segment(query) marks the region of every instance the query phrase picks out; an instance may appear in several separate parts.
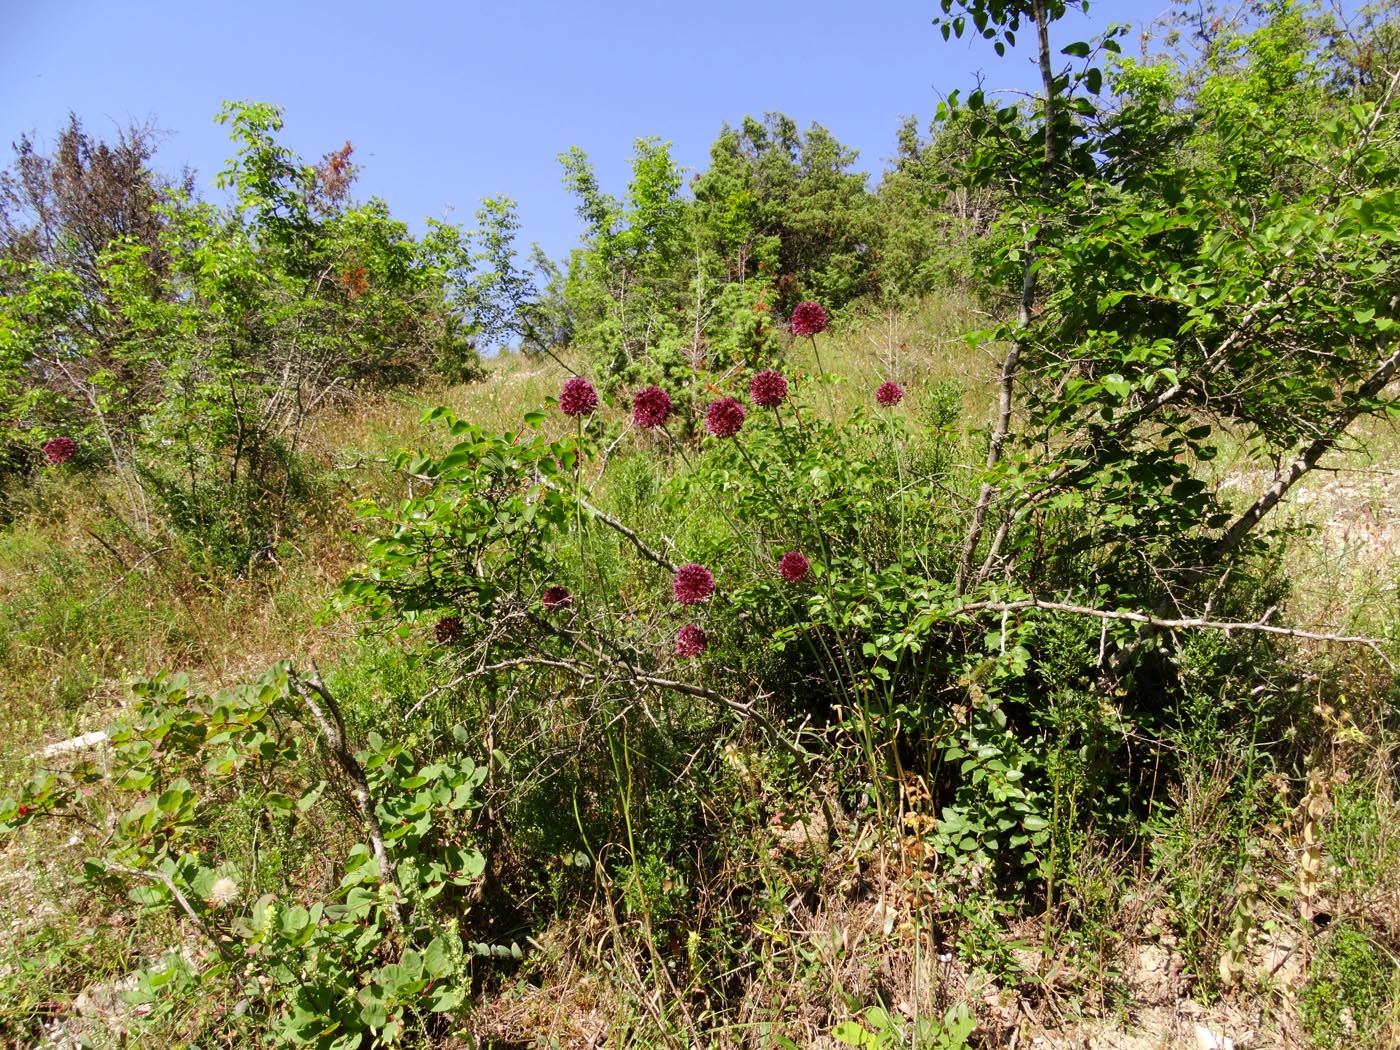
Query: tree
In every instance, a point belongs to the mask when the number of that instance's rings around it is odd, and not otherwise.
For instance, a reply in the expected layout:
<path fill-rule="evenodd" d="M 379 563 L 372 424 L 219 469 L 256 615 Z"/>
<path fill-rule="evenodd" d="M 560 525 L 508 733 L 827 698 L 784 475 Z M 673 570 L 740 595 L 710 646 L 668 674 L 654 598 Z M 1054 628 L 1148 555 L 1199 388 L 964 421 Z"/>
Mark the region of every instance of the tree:
<path fill-rule="evenodd" d="M 886 171 L 873 200 L 878 250 L 875 273 L 879 299 L 894 305 L 938 289 L 960 287 L 995 300 L 1000 289 L 983 275 L 988 268 L 983 248 L 1002 209 L 1004 192 L 994 184 L 969 185 L 963 177 L 972 156 L 979 147 L 973 137 L 974 123 L 964 109 L 944 107 L 931 126 L 927 141 L 921 135 L 915 117 L 905 120 L 897 133 L 897 152 L 893 167 Z"/>
<path fill-rule="evenodd" d="M 1199 75 L 1117 60 L 1103 73 L 1090 66 L 1053 70 L 1047 33 L 1064 4 L 957 4 L 987 37 L 1011 45 L 1022 18 L 1036 28 L 1044 91 L 1029 129 L 974 95 L 968 105 L 989 128 L 1013 129 L 988 141 L 978 167 L 1014 181 L 1024 237 L 1003 241 L 1005 256 L 1020 262 L 1025 279 L 1018 318 L 995 333 L 1009 342 L 984 479 L 958 571 L 959 592 L 971 593 L 999 578 L 1032 589 L 1038 580 L 1094 594 L 1082 581 L 1087 556 L 1096 577 L 1114 579 L 1113 600 L 1164 612 L 1198 603 L 1249 547 L 1247 541 L 1295 483 L 1348 441 L 1350 426 L 1365 415 L 1394 414 L 1399 406 L 1385 391 L 1400 365 L 1394 338 L 1399 119 L 1392 87 L 1372 102 L 1330 82 L 1313 46 L 1326 27 L 1293 2 L 1268 4 L 1259 23 L 1222 40 L 1205 54 Z M 1279 464 L 1274 481 L 1241 508 L 1230 508 L 1197 474 L 1228 432 L 1246 437 L 1257 454 Z M 1068 508 L 1088 516 L 1086 531 L 1058 547 L 1063 564 L 1081 574 L 1046 575 L 1045 550 L 1034 537 L 1045 516 Z M 1079 63 L 1092 58 L 1094 46 L 1075 42 L 1061 52 Z M 1012 433 L 1018 406 L 1027 426 Z"/>
<path fill-rule="evenodd" d="M 627 195 L 621 202 L 601 190 L 588 157 L 577 146 L 561 156 L 567 186 L 578 199 L 578 213 L 586 228 L 583 247 L 574 251 L 564 292 L 575 321 L 575 338 L 599 353 L 600 372 L 630 382 L 680 364 L 683 348 L 692 342 L 682 313 L 693 277 L 691 203 L 682 196 L 683 175 L 670 156 L 669 146 L 654 139 L 639 139 L 635 144 Z"/>
<path fill-rule="evenodd" d="M 350 143 L 309 165 L 277 141 L 283 118 L 274 105 L 227 103 L 219 119 L 230 127 L 237 151 L 216 181 L 233 194 L 227 208 L 203 201 L 147 171 L 154 148 L 146 131 L 129 131 L 115 148 L 88 140 L 74 119 L 53 158 L 41 157 L 26 139 L 8 179 L 0 270 L 7 294 L 0 304 L 0 390 L 9 445 L 32 450 L 52 432 L 76 438 L 86 460 L 108 459 L 129 486 L 131 512 L 144 524 L 147 492 L 155 494 L 169 523 L 223 568 L 241 568 L 265 552 L 296 516 L 305 473 L 298 457 L 303 424 L 312 411 L 355 387 L 410 382 L 448 361 L 462 378 L 475 371 L 474 335 L 505 323 L 503 312 L 530 291 L 510 265 L 514 212 L 506 202 L 488 202 L 481 248 L 473 253 L 473 236 L 439 223 L 419 240 L 379 200 L 355 201 Z"/>
<path fill-rule="evenodd" d="M 695 194 L 708 240 L 726 261 L 726 267 L 738 280 L 762 274 L 775 288 L 774 308 L 783 316 L 800 300 L 815 298 L 836 309 L 874 288 L 874 225 L 864 175 L 851 170 L 858 154 L 840 143 L 826 128 L 814 123 L 804 135 L 786 115 L 769 112 L 762 121 L 747 116 L 737 130 L 725 125 L 710 152 L 710 167 L 695 180 Z"/>
<path fill-rule="evenodd" d="M 134 346 L 113 295 L 107 271 L 114 244 L 145 254 L 145 295 L 160 296 L 171 264 L 163 243 L 170 219 L 163 207 L 172 193 L 188 192 L 194 179 L 188 171 L 169 181 L 150 169 L 159 133 L 149 125 L 130 125 L 111 144 L 88 136 L 77 116 L 71 114 L 49 155 L 27 134 L 14 146 L 14 165 L 0 176 L 0 289 L 7 300 L 0 328 L 0 418 L 8 421 L 0 431 L 0 440 L 17 446 L 27 426 L 37 427 L 41 434 L 71 428 L 75 413 L 102 421 L 105 444 L 116 446 L 158 395 L 159 367 L 140 347 Z"/>

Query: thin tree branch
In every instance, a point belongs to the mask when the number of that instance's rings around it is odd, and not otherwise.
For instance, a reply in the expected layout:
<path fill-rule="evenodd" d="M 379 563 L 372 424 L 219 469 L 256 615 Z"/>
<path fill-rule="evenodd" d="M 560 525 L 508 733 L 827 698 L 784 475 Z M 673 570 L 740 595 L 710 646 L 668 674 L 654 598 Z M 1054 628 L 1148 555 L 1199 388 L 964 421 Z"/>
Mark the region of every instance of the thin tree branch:
<path fill-rule="evenodd" d="M 169 876 L 162 872 L 126 866 L 103 860 L 103 865 L 109 870 L 158 882 L 166 888 L 203 936 L 213 944 L 225 961 L 234 962 L 234 957 L 225 943 L 213 933 L 192 906 L 184 894 Z"/>
<path fill-rule="evenodd" d="M 1216 562 L 1233 551 L 1245 537 L 1303 476 L 1313 469 L 1321 458 L 1336 445 L 1356 418 L 1368 409 L 1368 403 L 1384 390 L 1400 368 L 1400 342 L 1387 357 L 1381 362 L 1362 386 L 1353 394 L 1349 405 L 1335 416 L 1327 427 L 1268 489 L 1226 531 L 1212 548 L 1208 557 L 1211 562 Z"/>
<path fill-rule="evenodd" d="M 678 567 L 663 555 L 650 548 L 637 533 L 612 516 L 596 507 L 585 498 L 545 480 L 546 487 L 577 500 L 582 508 L 627 539 L 642 556 L 674 574 Z"/>
<path fill-rule="evenodd" d="M 549 659 L 542 657 L 521 657 L 487 665 L 483 664 L 459 675 L 447 682 L 428 691 L 402 716 L 405 721 L 413 716 L 425 702 L 434 696 L 454 688 L 470 679 L 485 674 L 520 666 L 547 666 L 579 673 L 588 670 L 576 662 Z"/>
<path fill-rule="evenodd" d="M 1121 610 L 1106 610 L 1066 603 L 1031 598 L 1009 602 L 988 601 L 967 603 L 950 610 L 949 615 L 955 616 L 982 611 L 1005 613 L 1033 609 L 1061 612 L 1103 620 L 1142 624 L 1153 633 L 1163 630 L 1197 629 L 1252 632 L 1339 644 L 1361 645 L 1372 649 L 1393 672 L 1397 668 L 1383 650 L 1386 639 L 1311 631 L 1268 624 L 1263 619 L 1256 621 L 1219 621 L 1202 618 L 1171 618 L 1153 614 Z M 1142 634 L 1134 645 L 1141 644 Z"/>
<path fill-rule="evenodd" d="M 1368 409 L 1370 402 L 1380 394 L 1400 370 L 1400 343 L 1398 343 L 1367 379 L 1349 398 L 1349 404 L 1336 414 L 1325 429 L 1219 538 L 1204 559 L 1205 564 L 1191 571 L 1184 582 L 1190 587 L 1208 578 L 1211 567 L 1235 551 L 1258 524 L 1284 497 L 1291 488 L 1315 467 L 1322 456 L 1336 447 L 1352 423 Z M 1144 622 L 1135 640 L 1116 654 L 1113 661 L 1114 672 L 1122 674 L 1132 667 L 1138 653 L 1162 625 L 1149 620 Z M 1169 593 L 1155 609 L 1159 619 L 1175 603 L 1175 596 Z"/>
<path fill-rule="evenodd" d="M 1022 293 L 1018 308 L 1019 334 L 1012 342 L 1004 359 L 1000 376 L 998 410 L 988 448 L 985 470 L 990 474 L 1000 462 L 1010 428 L 1016 381 L 1026 333 L 1030 327 L 1037 290 L 1037 267 L 1040 236 L 1038 232 L 1025 231 Z M 1042 209 L 1048 206 L 1058 155 L 1058 143 L 1055 125 L 1057 100 L 1048 32 L 1050 17 L 1045 0 L 1033 0 L 1031 13 L 1037 30 L 1038 64 L 1042 76 L 1044 148 L 1039 187 Z M 1000 488 L 990 478 L 981 483 L 972 521 L 966 534 L 955 578 L 954 590 L 958 597 L 966 593 L 972 581 L 973 565 L 991 506 Z M 984 564 L 982 576 L 994 561 L 1006 532 L 1000 530 Z"/>
<path fill-rule="evenodd" d="M 404 922 L 400 904 L 403 896 L 396 877 L 396 870 L 389 861 L 368 781 L 360 764 L 347 746 L 343 719 L 337 703 L 323 683 L 313 661 L 311 677 L 305 680 L 289 665 L 288 680 L 316 721 L 333 758 L 353 784 L 352 794 L 371 843 L 372 850 L 379 870 L 381 882 L 391 890 L 391 898 L 386 904 L 396 931 L 402 931 Z"/>
<path fill-rule="evenodd" d="M 632 680 L 637 683 L 668 690 L 718 703 L 737 713 L 754 720 L 786 751 L 805 765 L 810 759 L 811 755 L 785 737 L 765 714 L 761 712 L 753 702 L 743 703 L 703 687 L 647 674 L 632 674 Z"/>
<path fill-rule="evenodd" d="M 169 550 L 169 546 L 163 546 L 145 554 L 120 577 L 104 591 L 88 603 L 84 608 L 89 609 L 109 595 L 119 587 L 147 561 Z"/>

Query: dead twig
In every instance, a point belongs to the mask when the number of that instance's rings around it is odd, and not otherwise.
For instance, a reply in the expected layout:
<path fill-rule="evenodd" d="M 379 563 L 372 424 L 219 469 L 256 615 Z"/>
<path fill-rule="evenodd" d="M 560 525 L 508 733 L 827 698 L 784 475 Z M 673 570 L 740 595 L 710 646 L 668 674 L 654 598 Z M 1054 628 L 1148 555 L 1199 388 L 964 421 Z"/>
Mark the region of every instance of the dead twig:
<path fill-rule="evenodd" d="M 650 548 L 637 533 L 612 516 L 593 505 L 581 495 L 575 495 L 572 491 L 560 487 L 546 480 L 544 484 L 549 488 L 572 498 L 576 498 L 581 508 L 623 536 L 645 558 L 673 573 L 677 572 L 677 566 L 663 555 Z"/>
<path fill-rule="evenodd" d="M 989 601 L 966 603 L 950 610 L 949 615 L 955 616 L 982 611 L 1006 613 L 1032 609 L 1062 612 L 1105 620 L 1136 623 L 1151 631 L 1189 629 L 1252 632 L 1339 644 L 1361 645 L 1372 649 L 1391 670 L 1395 672 L 1396 666 L 1381 648 L 1387 640 L 1364 636 L 1346 635 L 1279 626 L 1264 622 L 1268 616 L 1258 621 L 1219 621 L 1202 618 L 1169 618 L 1153 614 L 1122 610 L 1106 610 L 1060 602 L 1031 598 L 1008 602 Z"/>
<path fill-rule="evenodd" d="M 400 904 L 402 897 L 395 870 L 388 858 L 381 829 L 374 808 L 373 798 L 363 768 L 347 746 L 343 719 L 337 703 L 323 683 L 313 661 L 311 677 L 303 679 L 292 666 L 288 668 L 288 680 L 316 721 L 332 757 L 353 784 L 352 794 L 369 838 L 382 883 L 392 892 L 386 906 L 396 931 L 403 930 L 403 917 Z"/>
<path fill-rule="evenodd" d="M 87 604 L 85 610 L 91 608 L 104 599 L 119 587 L 147 561 L 169 550 L 169 546 L 163 546 L 145 554 L 111 585 Z"/>
<path fill-rule="evenodd" d="M 103 861 L 104 866 L 111 871 L 147 879 L 160 883 L 171 893 L 177 903 L 204 937 L 212 943 L 225 961 L 234 962 L 234 957 L 222 939 L 216 936 L 193 907 L 188 899 L 170 877 L 163 872 L 126 866 L 109 861 Z"/>

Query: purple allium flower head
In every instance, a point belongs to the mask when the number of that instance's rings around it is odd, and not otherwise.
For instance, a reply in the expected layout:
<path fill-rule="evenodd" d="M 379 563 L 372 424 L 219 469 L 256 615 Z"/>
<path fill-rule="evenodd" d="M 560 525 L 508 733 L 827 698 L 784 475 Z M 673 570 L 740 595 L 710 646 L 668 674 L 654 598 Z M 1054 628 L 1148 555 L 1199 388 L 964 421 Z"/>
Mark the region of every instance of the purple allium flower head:
<path fill-rule="evenodd" d="M 815 302 L 807 301 L 798 304 L 794 309 L 791 316 L 791 330 L 796 337 L 813 336 L 825 330 L 828 323 L 826 311 L 821 305 Z"/>
<path fill-rule="evenodd" d="M 709 570 L 696 563 L 691 563 L 682 566 L 677 570 L 673 585 L 673 590 L 676 600 L 685 606 L 707 600 L 714 592 L 714 580 Z"/>
<path fill-rule="evenodd" d="M 738 433 L 744 422 L 746 414 L 742 405 L 735 398 L 723 398 L 712 403 L 707 409 L 705 425 L 709 433 L 716 437 L 722 438 L 733 437 Z"/>
<path fill-rule="evenodd" d="M 41 448 L 48 462 L 53 465 L 60 465 L 73 458 L 77 451 L 77 444 L 72 438 L 65 436 L 60 436 L 44 442 Z"/>
<path fill-rule="evenodd" d="M 458 639 L 463 633 L 463 622 L 458 616 L 448 616 L 437 621 L 434 628 L 434 636 L 439 643 L 448 644 Z"/>
<path fill-rule="evenodd" d="M 810 567 L 809 560 L 801 552 L 791 551 L 781 557 L 778 564 L 778 571 L 783 580 L 791 584 L 797 584 L 807 577 Z"/>
<path fill-rule="evenodd" d="M 754 403 L 762 408 L 775 408 L 786 399 L 788 392 L 788 385 L 786 380 L 778 371 L 769 369 L 757 373 L 750 382 L 750 394 Z"/>
<path fill-rule="evenodd" d="M 598 407 L 598 396 L 594 388 L 587 380 L 576 376 L 568 380 L 564 385 L 559 398 L 559 407 L 567 416 L 580 417 L 589 414 Z"/>
<path fill-rule="evenodd" d="M 572 599 L 569 591 L 563 586 L 555 585 L 546 588 L 542 596 L 542 604 L 547 611 L 552 611 L 571 604 Z"/>
<path fill-rule="evenodd" d="M 904 389 L 898 384 L 892 381 L 887 381 L 878 388 L 875 395 L 876 404 L 883 408 L 890 408 L 901 402 L 905 395 Z"/>
<path fill-rule="evenodd" d="M 633 397 L 632 406 L 633 419 L 637 426 L 644 428 L 653 428 L 662 426 L 673 411 L 672 401 L 668 394 L 659 387 L 652 385 L 639 390 Z"/>
<path fill-rule="evenodd" d="M 708 640 L 706 633 L 696 625 L 687 625 L 678 632 L 675 645 L 676 656 L 683 658 L 695 658 L 702 654 L 707 648 Z"/>

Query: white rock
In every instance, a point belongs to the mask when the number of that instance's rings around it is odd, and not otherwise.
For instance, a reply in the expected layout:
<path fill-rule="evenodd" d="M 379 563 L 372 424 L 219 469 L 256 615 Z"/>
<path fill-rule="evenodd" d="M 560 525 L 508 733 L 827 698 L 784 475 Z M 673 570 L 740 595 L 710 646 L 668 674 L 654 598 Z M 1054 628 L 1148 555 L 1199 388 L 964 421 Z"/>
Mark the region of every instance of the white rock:
<path fill-rule="evenodd" d="M 96 731 L 47 745 L 36 752 L 32 757 L 39 758 L 49 758 L 64 754 L 82 750 L 107 743 L 108 737 L 106 731 Z"/>
<path fill-rule="evenodd" d="M 1235 1050 L 1235 1044 L 1231 1039 L 1217 1034 L 1205 1026 L 1199 1024 L 1195 1026 L 1195 1036 L 1199 1050 Z"/>

